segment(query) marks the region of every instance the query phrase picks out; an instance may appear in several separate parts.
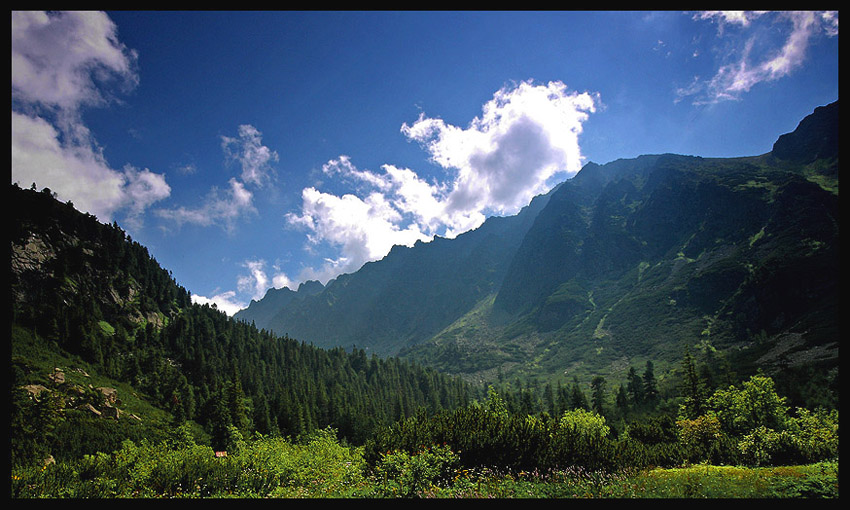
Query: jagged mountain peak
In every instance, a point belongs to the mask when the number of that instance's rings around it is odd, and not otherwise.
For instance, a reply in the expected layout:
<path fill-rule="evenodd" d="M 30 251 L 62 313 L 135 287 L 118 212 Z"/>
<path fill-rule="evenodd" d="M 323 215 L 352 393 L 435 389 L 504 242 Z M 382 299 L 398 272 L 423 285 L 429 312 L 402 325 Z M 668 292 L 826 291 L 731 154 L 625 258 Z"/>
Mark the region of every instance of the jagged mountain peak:
<path fill-rule="evenodd" d="M 815 333 L 801 331 L 833 306 L 820 297 L 800 302 L 795 293 L 833 295 L 838 289 L 828 283 L 837 270 L 837 190 L 824 189 L 824 181 L 800 165 L 830 159 L 825 168 L 837 170 L 837 133 L 837 102 L 808 116 L 793 133 L 779 137 L 770 160 L 760 156 L 727 159 L 657 153 L 600 164 L 589 161 L 576 175 L 535 200 L 516 216 L 489 218 L 480 228 L 452 239 L 443 239 L 392 250 L 387 256 L 329 284 L 319 292 L 289 303 L 257 325 L 325 347 L 354 345 L 384 355 L 402 355 L 450 372 L 492 377 L 498 367 L 534 367 L 537 372 L 556 373 L 572 363 L 604 365 L 617 358 L 652 356 L 662 360 L 684 343 L 706 342 L 741 347 L 755 331 L 768 337 L 794 332 L 809 346 L 825 342 L 836 324 L 823 321 Z M 776 296 L 797 304 L 792 308 L 782 307 Z M 801 272 L 808 275 L 809 283 L 797 284 Z"/>
<path fill-rule="evenodd" d="M 793 132 L 781 135 L 772 147 L 772 154 L 779 159 L 792 161 L 801 164 L 807 164 L 819 159 L 837 158 L 839 149 L 838 136 L 838 100 L 833 103 L 816 108 L 813 113 L 803 118 Z"/>

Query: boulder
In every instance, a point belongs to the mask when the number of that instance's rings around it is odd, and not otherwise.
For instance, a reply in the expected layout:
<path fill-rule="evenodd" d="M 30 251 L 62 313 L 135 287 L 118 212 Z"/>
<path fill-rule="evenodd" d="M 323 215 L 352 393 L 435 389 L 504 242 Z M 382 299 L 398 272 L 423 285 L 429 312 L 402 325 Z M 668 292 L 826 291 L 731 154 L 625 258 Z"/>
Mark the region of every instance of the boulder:
<path fill-rule="evenodd" d="M 104 395 L 106 402 L 112 404 L 116 403 L 118 399 L 117 396 L 117 391 L 115 388 L 105 387 L 99 387 L 96 389 Z"/>
<path fill-rule="evenodd" d="M 21 388 L 27 391 L 31 397 L 37 396 L 43 392 L 48 390 L 47 388 L 41 385 L 35 384 L 26 385 L 21 387 Z"/>
<path fill-rule="evenodd" d="M 83 407 L 83 409 L 88 411 L 97 416 L 102 416 L 102 413 L 92 405 L 87 403 Z"/>
<path fill-rule="evenodd" d="M 65 383 L 65 373 L 58 368 L 55 368 L 53 373 L 48 376 L 48 379 L 56 385 L 60 385 Z"/>

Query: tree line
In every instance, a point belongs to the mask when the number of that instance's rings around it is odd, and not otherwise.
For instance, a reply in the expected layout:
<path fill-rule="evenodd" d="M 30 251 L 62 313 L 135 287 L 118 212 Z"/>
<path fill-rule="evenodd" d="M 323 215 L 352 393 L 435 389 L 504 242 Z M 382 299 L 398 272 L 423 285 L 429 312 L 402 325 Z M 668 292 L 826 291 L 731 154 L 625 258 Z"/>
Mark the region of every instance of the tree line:
<path fill-rule="evenodd" d="M 133 241 L 115 224 L 106 224 L 55 200 L 50 190 L 22 190 L 13 184 L 13 257 L 25 257 L 14 247 L 30 247 L 32 260 L 12 260 L 12 316 L 13 331 L 11 443 L 13 463 L 39 463 L 48 452 L 67 460 L 96 452 L 120 450 L 122 440 L 157 439 L 188 423 L 199 424 L 203 441 L 217 450 L 228 450 L 253 436 L 298 437 L 332 426 L 347 444 L 366 445 L 366 457 L 374 462 L 384 451 L 415 451 L 428 444 L 451 444 L 468 464 L 494 462 L 518 469 L 575 462 L 605 467 L 711 459 L 729 463 L 743 455 L 757 463 L 769 458 L 812 459 L 831 455 L 833 424 L 837 441 L 837 418 L 825 410 L 795 411 L 779 396 L 773 378 L 752 379 L 744 389 L 730 387 L 735 375 L 710 355 L 700 362 L 685 349 L 673 392 L 661 392 L 652 361 L 628 370 L 625 380 L 612 382 L 595 375 L 586 386 L 576 379 L 539 384 L 534 380 L 496 384 L 487 390 L 412 363 L 369 355 L 362 349 L 323 349 L 234 320 L 213 306 L 193 304 L 191 298 L 139 243 Z M 167 420 L 150 420 L 139 425 L 124 421 L 99 421 L 64 407 L 61 394 L 26 395 L 20 388 L 39 377 L 25 353 L 14 346 L 36 342 L 80 358 L 110 378 L 130 384 L 153 405 L 167 412 Z M 837 408 L 837 375 L 829 385 L 820 385 L 824 408 Z M 805 436 L 800 431 L 808 424 L 824 437 Z M 82 395 L 93 402 L 102 397 L 92 392 Z M 772 407 L 760 408 L 752 402 L 769 402 Z"/>
<path fill-rule="evenodd" d="M 12 184 L 13 246 L 30 246 L 42 262 L 39 268 L 23 262 L 12 270 L 12 325 L 28 333 L 28 341 L 39 341 L 86 361 L 110 378 L 129 383 L 153 404 L 171 414 L 174 427 L 188 420 L 201 425 L 215 448 L 224 449 L 237 438 L 246 438 L 255 433 L 295 437 L 333 424 L 344 440 L 362 444 L 376 427 L 413 415 L 419 409 L 448 409 L 467 404 L 474 396 L 474 389 L 460 380 L 395 358 L 381 359 L 360 349 L 320 349 L 285 336 L 281 337 L 233 319 L 212 306 L 193 304 L 189 293 L 175 282 L 170 272 L 162 269 L 146 248 L 128 237 L 116 224 L 104 224 L 56 200 L 51 190 L 23 190 Z M 12 443 L 51 444 L 56 452 L 89 453 L 102 446 L 103 433 L 84 438 L 77 432 L 64 436 L 75 444 L 65 444 L 61 436 L 68 414 L 21 395 L 17 388 L 33 379 L 25 359 L 13 364 L 12 391 L 16 398 Z M 50 415 L 63 417 L 40 435 L 24 424 L 27 420 L 47 422 Z M 115 425 L 127 437 L 126 425 Z"/>

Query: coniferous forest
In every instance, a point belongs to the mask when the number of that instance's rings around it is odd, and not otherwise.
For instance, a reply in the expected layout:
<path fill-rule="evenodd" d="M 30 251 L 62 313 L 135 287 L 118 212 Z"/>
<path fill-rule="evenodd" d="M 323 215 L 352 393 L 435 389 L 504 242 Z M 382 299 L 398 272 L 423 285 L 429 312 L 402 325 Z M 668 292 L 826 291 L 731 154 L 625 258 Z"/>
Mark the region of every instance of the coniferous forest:
<path fill-rule="evenodd" d="M 168 413 L 175 424 L 191 420 L 209 432 L 211 445 L 222 450 L 226 447 L 228 428 L 233 427 L 246 437 L 253 433 L 297 436 L 332 424 L 347 441 L 362 443 L 377 426 L 408 416 L 418 409 L 451 409 L 468 403 L 475 396 L 470 388 L 459 380 L 394 359 L 368 358 L 363 350 L 321 350 L 289 338 L 273 336 L 250 325 L 229 319 L 224 313 L 208 306 L 192 305 L 189 294 L 140 246 L 115 225 L 104 225 L 53 199 L 48 189 L 40 192 L 13 189 L 16 210 L 33 214 L 14 223 L 13 242 L 33 249 L 17 259 L 24 269 L 12 288 L 17 298 L 12 311 L 15 346 L 36 346 L 64 353 L 108 377 L 129 384 L 152 405 Z M 110 439 L 96 437 L 56 446 L 56 452 L 71 459 Z M 13 386 L 27 383 L 33 374 L 27 356 L 15 350 L 13 357 Z M 30 271 L 32 259 L 44 258 L 40 269 Z M 43 439 L 30 438 L 34 445 L 47 446 Z M 13 439 L 13 446 L 26 441 L 24 436 Z"/>
<path fill-rule="evenodd" d="M 11 272 L 11 497 L 695 497 L 837 497 L 838 445 L 837 374 L 812 408 L 803 407 L 780 394 L 773 378 L 759 374 L 737 377 L 717 359 L 686 350 L 672 376 L 659 380 L 651 362 L 629 369 L 626 381 L 610 381 L 600 375 L 589 381 L 496 381 L 483 387 L 395 358 L 370 357 L 361 349 L 321 349 L 230 318 L 212 306 L 192 304 L 190 294 L 140 245 L 114 224 L 104 224 L 55 199 L 50 190 L 10 187 L 13 212 Z M 734 468 L 741 485 L 727 483 Z"/>

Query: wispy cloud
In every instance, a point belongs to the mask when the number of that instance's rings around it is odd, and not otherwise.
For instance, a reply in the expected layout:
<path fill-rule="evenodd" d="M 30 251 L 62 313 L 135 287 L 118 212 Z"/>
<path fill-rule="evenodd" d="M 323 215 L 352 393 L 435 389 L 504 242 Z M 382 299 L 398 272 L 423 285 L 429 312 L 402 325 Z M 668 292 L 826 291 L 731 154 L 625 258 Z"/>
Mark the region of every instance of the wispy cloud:
<path fill-rule="evenodd" d="M 303 275 L 325 281 L 341 273 L 357 270 L 363 263 L 384 257 L 393 245 L 411 245 L 418 240 L 428 241 L 436 235 L 452 237 L 481 225 L 488 214 L 514 214 L 536 195 L 548 190 L 555 176 L 566 177 L 580 170 L 582 158 L 578 140 L 584 122 L 595 109 L 597 98 L 587 93 L 570 92 L 562 82 L 553 82 L 543 85 L 528 81 L 499 90 L 483 107 L 483 113 L 464 128 L 448 124 L 441 119 L 421 115 L 413 124 L 402 124 L 401 133 L 410 140 L 420 143 L 434 163 L 447 170 L 449 177 L 445 182 L 427 182 L 413 170 L 384 164 L 379 172 L 357 169 L 346 155 L 328 162 L 323 168 L 325 175 L 355 184 L 356 192 L 337 196 L 311 187 L 303 190 L 301 212 L 287 215 L 288 224 L 308 232 L 308 247 L 326 244 L 339 249 L 339 257 L 326 259 L 324 267 L 307 269 Z"/>
<path fill-rule="evenodd" d="M 706 80 L 696 76 L 688 86 L 677 89 L 677 101 L 690 96 L 696 105 L 730 100 L 738 100 L 758 84 L 778 80 L 792 73 L 804 65 L 809 46 L 814 38 L 822 35 L 833 37 L 838 35 L 838 13 L 834 11 L 787 11 L 777 12 L 755 11 L 706 11 L 693 15 L 695 20 L 717 23 L 717 37 L 731 42 L 720 56 L 720 64 L 715 74 Z"/>
<path fill-rule="evenodd" d="M 257 212 L 253 204 L 253 193 L 247 189 L 243 183 L 232 177 L 228 183 L 228 188 L 222 191 L 217 187 L 212 187 L 201 205 L 193 207 L 180 206 L 175 208 L 160 208 L 153 212 L 159 217 L 171 221 L 179 227 L 185 224 L 191 224 L 204 227 L 217 225 L 228 232 L 232 232 L 238 219 Z"/>
<path fill-rule="evenodd" d="M 175 208 L 162 208 L 155 211 L 156 216 L 172 221 L 177 225 L 190 224 L 206 227 L 217 225 L 229 232 L 233 231 L 239 219 L 257 212 L 253 204 L 253 192 L 248 189 L 248 185 L 259 187 L 271 179 L 274 171 L 272 164 L 278 160 L 278 154 L 263 144 L 261 132 L 251 125 L 239 125 L 237 137 L 222 136 L 222 148 L 226 162 L 236 162 L 241 168 L 240 178 L 232 177 L 228 182 L 228 188 L 223 192 L 213 186 L 201 204 L 193 207 L 180 206 Z M 198 172 L 193 165 L 192 172 Z"/>
<path fill-rule="evenodd" d="M 163 176 L 147 169 L 139 170 L 128 164 L 123 170 L 113 169 L 104 156 L 101 148 L 82 120 L 82 109 L 94 107 L 102 107 L 119 100 L 117 93 L 130 91 L 138 84 L 137 55 L 118 40 L 116 27 L 106 14 L 98 12 L 78 12 L 48 13 L 33 11 L 13 12 L 11 29 L 12 53 L 12 181 L 28 187 L 32 182 L 41 187 L 49 187 L 60 199 L 73 202 L 77 208 L 95 215 L 103 221 L 110 221 L 120 210 L 126 213 L 128 222 L 140 224 L 143 211 L 154 203 L 169 196 L 171 191 Z"/>
<path fill-rule="evenodd" d="M 245 260 L 242 265 L 249 273 L 243 274 L 238 278 L 238 288 L 240 292 L 250 295 L 252 299 L 261 299 L 269 288 L 271 286 L 278 288 L 287 287 L 294 288 L 293 283 L 285 273 L 283 273 L 277 265 L 271 265 L 272 274 L 270 278 L 268 264 L 265 260 L 259 259 Z"/>
<path fill-rule="evenodd" d="M 265 182 L 270 179 L 273 171 L 272 162 L 277 162 L 279 158 L 277 153 L 262 144 L 262 135 L 253 125 L 240 125 L 238 129 L 238 138 L 222 136 L 222 148 L 228 160 L 237 162 L 242 169 L 241 178 L 242 182 L 262 187 Z"/>
<path fill-rule="evenodd" d="M 171 191 L 170 187 L 165 181 L 164 175 L 154 173 L 147 169 L 140 170 L 130 165 L 125 165 L 123 174 L 126 179 L 124 189 L 125 195 L 129 203 L 127 204 L 128 214 L 127 221 L 139 228 L 141 224 L 141 218 L 144 212 L 153 204 L 168 197 Z"/>
<path fill-rule="evenodd" d="M 694 15 L 694 19 L 713 20 L 717 22 L 719 31 L 721 34 L 727 24 L 738 25 L 745 27 L 749 26 L 752 21 L 759 17 L 767 11 L 736 11 L 731 10 L 727 11 L 704 11 Z"/>

